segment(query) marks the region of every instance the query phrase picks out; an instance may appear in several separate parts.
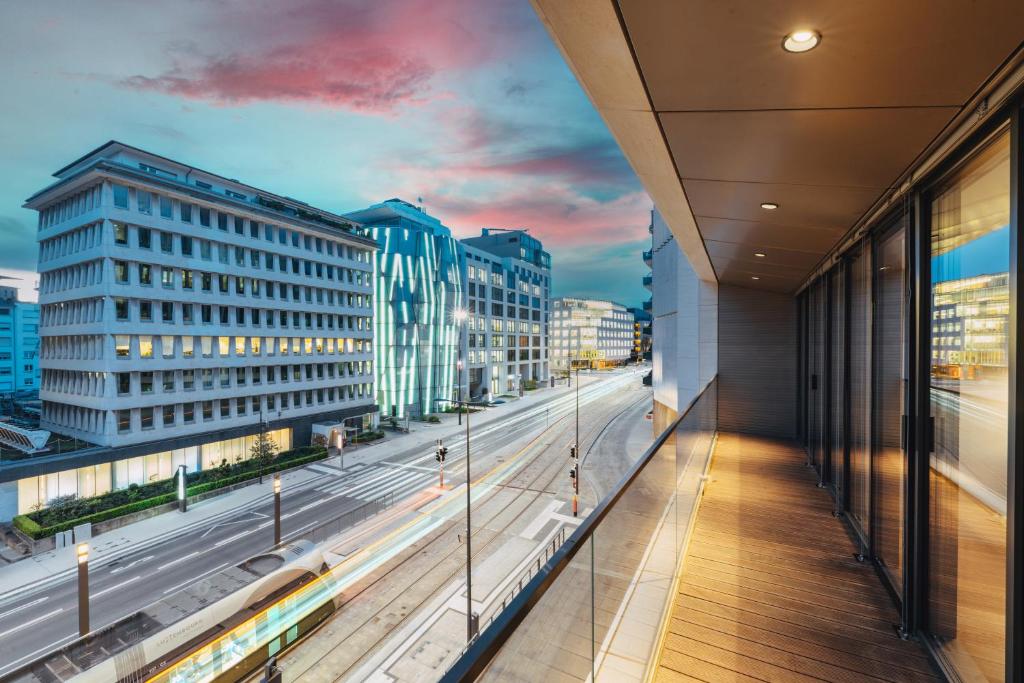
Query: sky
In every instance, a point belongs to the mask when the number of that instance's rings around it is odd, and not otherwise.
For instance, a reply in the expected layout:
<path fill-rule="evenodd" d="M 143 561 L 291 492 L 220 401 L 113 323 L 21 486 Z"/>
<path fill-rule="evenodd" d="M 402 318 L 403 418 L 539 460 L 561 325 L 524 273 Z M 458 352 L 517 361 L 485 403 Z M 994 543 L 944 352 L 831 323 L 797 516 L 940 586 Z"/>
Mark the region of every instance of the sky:
<path fill-rule="evenodd" d="M 0 125 L 0 274 L 24 278 L 19 284 L 31 291 L 36 254 L 35 213 L 20 207 L 27 197 L 53 181 L 52 172 L 111 138 L 341 214 L 396 196 L 420 204 L 462 237 L 477 235 L 483 227 L 526 228 L 553 254 L 553 295 L 595 296 L 637 307 L 648 295 L 641 284 L 651 201 L 526 0 L 225 0 L 140 3 L 135 0 L 29 2 L 0 0 L 0 75 L 5 93 Z"/>

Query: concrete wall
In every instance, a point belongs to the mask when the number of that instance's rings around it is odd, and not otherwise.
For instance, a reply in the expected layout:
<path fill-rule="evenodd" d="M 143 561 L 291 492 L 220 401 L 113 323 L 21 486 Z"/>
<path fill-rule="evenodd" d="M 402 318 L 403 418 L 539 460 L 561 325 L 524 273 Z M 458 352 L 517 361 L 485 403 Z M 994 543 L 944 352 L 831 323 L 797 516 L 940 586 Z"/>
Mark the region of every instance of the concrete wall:
<path fill-rule="evenodd" d="M 776 437 L 793 438 L 797 405 L 796 299 L 791 296 L 721 284 L 718 290 L 718 375 L 719 430 L 744 432 Z"/>

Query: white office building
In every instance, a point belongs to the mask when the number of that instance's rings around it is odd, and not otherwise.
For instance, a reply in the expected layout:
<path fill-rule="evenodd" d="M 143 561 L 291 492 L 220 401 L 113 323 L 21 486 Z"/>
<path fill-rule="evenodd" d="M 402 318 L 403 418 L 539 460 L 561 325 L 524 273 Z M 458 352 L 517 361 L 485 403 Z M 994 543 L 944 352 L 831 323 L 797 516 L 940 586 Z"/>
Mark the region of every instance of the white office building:
<path fill-rule="evenodd" d="M 562 297 L 552 301 L 551 334 L 551 359 L 553 371 L 564 372 L 572 368 L 602 368 L 627 363 L 633 347 L 633 316 L 625 306 L 605 300 Z"/>
<path fill-rule="evenodd" d="M 25 206 L 39 211 L 39 241 L 42 428 L 96 445 L 18 481 L 18 512 L 62 494 L 93 495 L 114 488 L 165 478 L 183 461 L 191 471 L 248 455 L 248 445 L 264 420 L 280 448 L 309 444 L 312 422 L 369 422 L 374 406 L 372 355 L 372 254 L 375 244 L 358 224 L 340 216 L 112 140 L 56 172 L 57 182 L 32 196 Z"/>
<path fill-rule="evenodd" d="M 530 384 L 548 381 L 550 374 L 548 351 L 548 321 L 550 313 L 551 261 L 540 242 L 523 230 L 484 229 L 481 236 L 460 240 L 460 246 L 464 254 L 464 275 L 467 315 L 462 357 L 467 365 L 460 381 L 473 399 L 491 399 L 504 393 L 515 393 Z"/>

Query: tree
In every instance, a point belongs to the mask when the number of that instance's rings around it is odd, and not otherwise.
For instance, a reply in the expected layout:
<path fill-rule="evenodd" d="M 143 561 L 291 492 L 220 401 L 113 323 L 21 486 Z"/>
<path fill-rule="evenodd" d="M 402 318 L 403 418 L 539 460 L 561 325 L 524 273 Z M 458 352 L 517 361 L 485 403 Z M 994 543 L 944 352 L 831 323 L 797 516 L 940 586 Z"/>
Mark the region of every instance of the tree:
<path fill-rule="evenodd" d="M 278 447 L 271 437 L 269 437 L 265 431 L 261 431 L 251 449 L 251 457 L 257 464 L 259 468 L 259 480 L 262 484 L 263 469 L 271 463 L 276 458 L 278 451 Z"/>

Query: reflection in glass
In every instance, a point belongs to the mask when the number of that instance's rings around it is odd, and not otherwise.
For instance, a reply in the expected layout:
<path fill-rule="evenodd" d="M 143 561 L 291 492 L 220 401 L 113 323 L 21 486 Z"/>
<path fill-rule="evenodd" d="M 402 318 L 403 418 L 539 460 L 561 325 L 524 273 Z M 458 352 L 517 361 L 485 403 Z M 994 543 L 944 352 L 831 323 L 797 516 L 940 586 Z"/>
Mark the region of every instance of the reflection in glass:
<path fill-rule="evenodd" d="M 904 486 L 905 461 L 902 444 L 903 409 L 906 374 L 904 356 L 905 230 L 901 227 L 880 240 L 877 246 L 875 268 L 876 285 L 875 330 L 875 417 L 876 439 L 872 465 L 874 476 L 874 539 L 875 555 L 881 562 L 897 590 L 901 589 L 903 580 Z"/>
<path fill-rule="evenodd" d="M 824 281 L 810 288 L 809 305 L 810 358 L 809 431 L 810 438 L 809 449 L 811 460 L 817 470 L 823 476 L 824 447 L 826 435 L 824 430 L 825 404 L 825 294 Z"/>
<path fill-rule="evenodd" d="M 1008 291 L 1009 217 L 1009 136 L 1004 134 L 968 162 L 945 185 L 937 189 L 931 208 L 931 342 L 930 403 L 935 432 L 930 474 L 930 555 L 929 630 L 955 668 L 967 680 L 1003 681 L 1004 653 L 1006 532 Z"/>
<path fill-rule="evenodd" d="M 849 469 L 847 483 L 847 508 L 856 525 L 866 534 L 869 527 L 870 493 L 871 351 L 871 277 L 870 254 L 869 250 L 862 250 L 850 263 L 850 337 L 849 380 L 850 384 L 849 443 Z"/>

